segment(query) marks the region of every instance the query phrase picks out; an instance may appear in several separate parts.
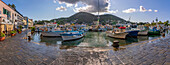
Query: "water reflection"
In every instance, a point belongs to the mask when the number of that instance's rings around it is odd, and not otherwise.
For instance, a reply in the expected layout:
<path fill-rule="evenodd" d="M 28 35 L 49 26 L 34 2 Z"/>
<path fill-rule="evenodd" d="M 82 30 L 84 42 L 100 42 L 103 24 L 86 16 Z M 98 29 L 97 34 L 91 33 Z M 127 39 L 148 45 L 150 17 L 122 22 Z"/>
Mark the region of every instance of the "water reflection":
<path fill-rule="evenodd" d="M 87 32 L 85 37 L 81 39 L 73 41 L 69 41 L 63 42 L 61 37 L 53 38 L 43 37 L 39 36 L 42 34 L 40 33 L 36 33 L 32 36 L 33 38 L 32 42 L 33 41 L 34 42 L 38 42 L 38 43 L 42 42 L 46 44 L 48 46 L 56 46 L 60 48 L 61 49 L 69 49 L 77 47 L 107 47 L 112 45 L 113 43 L 113 41 L 117 40 L 119 41 L 119 45 L 122 46 L 128 45 L 132 43 L 143 41 L 155 39 L 159 37 L 161 37 L 161 35 L 144 36 L 139 36 L 136 38 L 129 37 L 125 40 L 120 39 L 116 39 L 108 37 L 107 37 L 105 32 Z M 169 32 L 165 34 L 165 37 L 168 33 L 169 34 Z"/>
<path fill-rule="evenodd" d="M 84 39 L 85 38 L 81 38 L 81 39 L 73 41 L 66 41 L 62 42 L 61 47 L 60 45 L 60 49 L 68 49 L 77 47 Z"/>

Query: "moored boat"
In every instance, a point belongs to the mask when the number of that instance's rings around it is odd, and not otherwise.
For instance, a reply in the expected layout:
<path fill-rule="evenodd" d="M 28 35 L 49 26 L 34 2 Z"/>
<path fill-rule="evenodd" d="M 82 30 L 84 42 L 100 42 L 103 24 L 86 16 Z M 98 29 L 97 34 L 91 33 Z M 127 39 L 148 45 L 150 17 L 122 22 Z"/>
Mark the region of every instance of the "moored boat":
<path fill-rule="evenodd" d="M 65 31 L 62 31 L 59 27 L 58 28 L 56 23 L 55 23 L 47 23 L 49 24 L 45 24 L 44 28 L 45 26 L 45 31 L 41 32 L 41 35 L 44 37 L 60 37 L 60 34 L 64 32 Z"/>
<path fill-rule="evenodd" d="M 138 32 L 138 36 L 139 35 L 143 36 L 148 35 L 148 30 L 140 30 L 142 31 Z"/>
<path fill-rule="evenodd" d="M 151 35 L 160 35 L 160 31 L 148 31 L 148 34 Z"/>
<path fill-rule="evenodd" d="M 161 34 L 159 29 L 158 31 L 157 28 L 158 27 L 153 27 L 153 29 L 149 30 L 148 33 L 150 35 L 160 35 Z"/>
<path fill-rule="evenodd" d="M 116 29 L 118 28 L 114 29 L 114 31 L 107 31 L 106 34 L 109 38 L 110 37 L 121 39 L 126 39 L 126 36 L 129 34 L 125 32 L 125 27 L 121 27 L 121 28 Z"/>
<path fill-rule="evenodd" d="M 84 37 L 84 35 L 82 31 L 68 31 L 70 32 L 65 32 L 61 34 L 61 36 L 64 42 L 65 41 L 70 41 L 79 39 Z"/>
<path fill-rule="evenodd" d="M 137 37 L 138 35 L 139 30 L 129 30 L 131 31 L 127 31 L 125 32 L 129 34 L 126 36 L 133 37 Z"/>
<path fill-rule="evenodd" d="M 54 32 L 41 32 L 41 35 L 44 37 L 60 37 L 61 35 L 59 34 L 61 34 L 65 31 L 56 31 Z"/>
<path fill-rule="evenodd" d="M 149 26 L 148 28 L 148 26 L 140 25 L 136 28 L 140 30 L 138 33 L 139 36 L 144 36 L 148 35 Z"/>

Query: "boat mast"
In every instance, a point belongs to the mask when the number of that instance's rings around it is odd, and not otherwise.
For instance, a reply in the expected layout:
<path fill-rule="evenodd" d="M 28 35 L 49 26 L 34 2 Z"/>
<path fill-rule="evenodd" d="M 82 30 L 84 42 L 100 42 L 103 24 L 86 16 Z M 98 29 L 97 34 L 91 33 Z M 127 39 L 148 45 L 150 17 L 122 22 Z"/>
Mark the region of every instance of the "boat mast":
<path fill-rule="evenodd" d="M 98 1 L 98 23 L 100 21 L 99 12 L 100 9 L 99 4 L 99 0 Z M 97 25 L 98 25 L 98 24 L 97 23 Z"/>

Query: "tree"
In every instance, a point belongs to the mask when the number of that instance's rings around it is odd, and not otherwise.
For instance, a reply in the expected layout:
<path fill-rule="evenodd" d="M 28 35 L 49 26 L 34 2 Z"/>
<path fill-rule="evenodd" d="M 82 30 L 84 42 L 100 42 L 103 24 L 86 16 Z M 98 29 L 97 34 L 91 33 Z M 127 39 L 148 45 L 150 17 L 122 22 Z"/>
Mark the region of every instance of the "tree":
<path fill-rule="evenodd" d="M 164 25 L 167 26 L 168 26 L 169 22 L 169 21 L 168 19 L 165 23 L 164 21 Z"/>
<path fill-rule="evenodd" d="M 7 5 L 11 7 L 11 4 L 9 4 Z"/>
<path fill-rule="evenodd" d="M 152 22 L 151 24 L 152 26 L 156 25 L 156 23 Z"/>
<path fill-rule="evenodd" d="M 154 23 L 154 20 L 151 22 Z"/>
<path fill-rule="evenodd" d="M 156 22 L 158 22 L 158 18 L 156 18 Z"/>
<path fill-rule="evenodd" d="M 163 24 L 163 22 L 159 21 L 158 24 Z"/>
<path fill-rule="evenodd" d="M 10 6 L 15 9 L 16 9 L 16 6 L 13 4 Z"/>
<path fill-rule="evenodd" d="M 138 25 L 145 25 L 147 23 L 139 22 Z"/>

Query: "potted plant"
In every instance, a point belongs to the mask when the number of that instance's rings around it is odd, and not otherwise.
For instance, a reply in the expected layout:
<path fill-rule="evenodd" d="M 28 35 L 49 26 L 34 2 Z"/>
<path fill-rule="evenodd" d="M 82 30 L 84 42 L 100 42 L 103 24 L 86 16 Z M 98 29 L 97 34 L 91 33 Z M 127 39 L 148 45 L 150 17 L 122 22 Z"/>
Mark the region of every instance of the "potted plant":
<path fill-rule="evenodd" d="M 22 25 L 20 25 L 19 28 L 22 29 Z"/>
<path fill-rule="evenodd" d="M 22 32 L 22 30 L 20 29 L 18 29 L 18 33 L 21 34 Z"/>
<path fill-rule="evenodd" d="M 5 39 L 5 34 L 1 32 L 0 35 L 0 41 L 6 40 Z"/>
<path fill-rule="evenodd" d="M 32 27 L 31 30 L 31 34 L 33 34 L 35 30 L 35 27 Z"/>
<path fill-rule="evenodd" d="M 15 31 L 11 31 L 11 36 L 15 36 L 16 35 L 16 31 L 14 30 Z"/>

